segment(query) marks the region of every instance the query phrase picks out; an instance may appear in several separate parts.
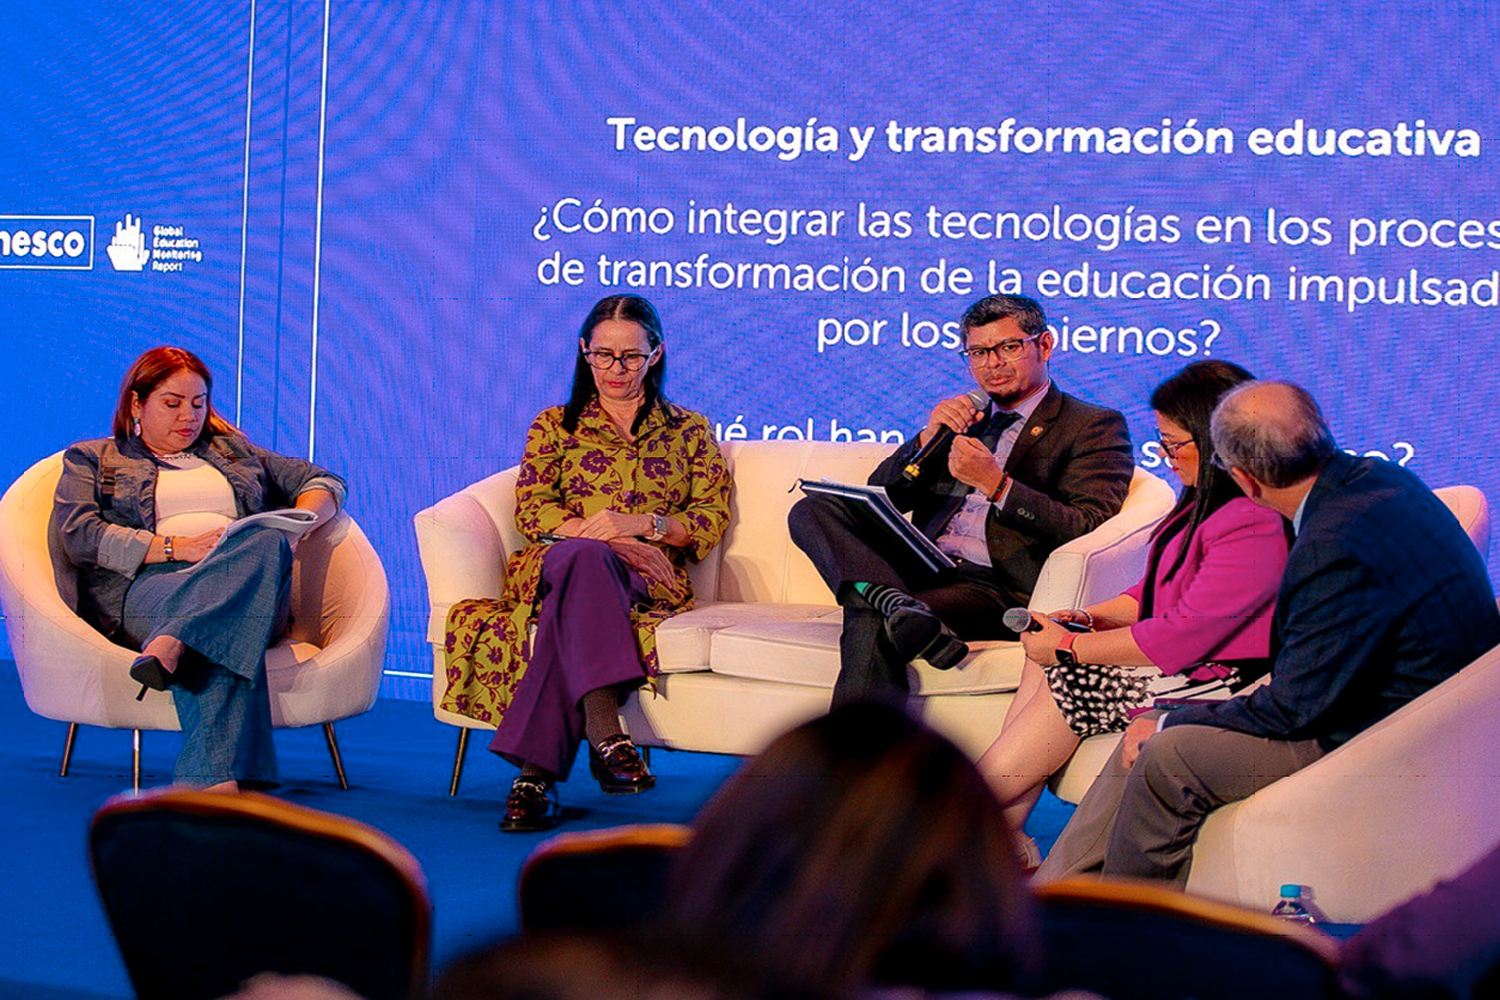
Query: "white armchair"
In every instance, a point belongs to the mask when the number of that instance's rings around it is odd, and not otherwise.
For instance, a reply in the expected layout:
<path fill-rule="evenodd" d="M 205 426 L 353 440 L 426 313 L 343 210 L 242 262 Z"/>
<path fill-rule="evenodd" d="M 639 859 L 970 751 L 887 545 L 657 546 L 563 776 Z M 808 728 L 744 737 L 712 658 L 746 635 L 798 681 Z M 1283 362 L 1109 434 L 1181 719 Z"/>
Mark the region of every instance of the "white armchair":
<path fill-rule="evenodd" d="M 1500 741 L 1500 648 L 1495 648 L 1444 682 L 1308 767 L 1210 815 L 1199 834 L 1186 890 L 1268 912 L 1283 882 L 1305 885 L 1314 904 L 1334 923 L 1363 923 L 1464 869 L 1500 843 L 1500 766 L 1495 757 Z"/>
<path fill-rule="evenodd" d="M 79 724 L 133 730 L 133 786 L 139 786 L 141 731 L 180 729 L 171 694 L 155 691 L 136 702 L 139 685 L 127 676 L 134 653 L 107 640 L 66 606 L 56 586 L 47 537 L 55 489 L 62 470 L 61 451 L 33 465 L 0 498 L 0 605 L 28 708 L 41 716 L 69 723 L 60 774 L 67 776 Z M 382 672 L 389 613 L 388 583 L 380 560 L 354 519 L 344 515 L 299 545 L 293 572 L 291 632 L 267 652 L 267 666 L 273 724 L 281 728 L 322 725 L 340 786 L 348 786 L 332 723 L 367 711 L 375 702 Z"/>

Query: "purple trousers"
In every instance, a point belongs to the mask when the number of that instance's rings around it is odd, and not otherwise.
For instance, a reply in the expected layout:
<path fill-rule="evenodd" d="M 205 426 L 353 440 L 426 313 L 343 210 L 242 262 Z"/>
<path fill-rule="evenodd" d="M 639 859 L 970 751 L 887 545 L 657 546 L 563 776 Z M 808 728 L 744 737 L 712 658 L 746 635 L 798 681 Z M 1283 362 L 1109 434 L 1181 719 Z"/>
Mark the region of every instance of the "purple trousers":
<path fill-rule="evenodd" d="M 552 544 L 543 557 L 536 623 L 527 668 L 489 748 L 519 766 L 531 763 L 566 779 L 584 734 L 583 696 L 599 688 L 637 686 L 646 678 L 630 617 L 631 605 L 647 599 L 647 582 L 603 541 L 568 538 Z"/>

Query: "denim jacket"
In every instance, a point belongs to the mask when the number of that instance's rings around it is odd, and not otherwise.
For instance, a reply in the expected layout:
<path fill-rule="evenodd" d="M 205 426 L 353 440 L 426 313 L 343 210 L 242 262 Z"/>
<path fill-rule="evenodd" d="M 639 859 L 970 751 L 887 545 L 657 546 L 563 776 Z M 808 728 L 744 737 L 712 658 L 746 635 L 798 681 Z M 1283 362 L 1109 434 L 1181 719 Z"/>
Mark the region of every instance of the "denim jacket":
<path fill-rule="evenodd" d="M 65 601 L 102 633 L 113 638 L 120 627 L 126 593 L 144 560 L 156 526 L 155 490 L 161 462 L 138 440 L 109 438 L 81 442 L 65 450 L 49 533 L 56 582 Z M 279 455 L 233 435 L 214 435 L 189 450 L 223 474 L 233 490 L 238 517 L 291 505 L 303 493 L 315 488 L 329 491 L 341 507 L 345 496 L 344 480 L 306 461 Z"/>

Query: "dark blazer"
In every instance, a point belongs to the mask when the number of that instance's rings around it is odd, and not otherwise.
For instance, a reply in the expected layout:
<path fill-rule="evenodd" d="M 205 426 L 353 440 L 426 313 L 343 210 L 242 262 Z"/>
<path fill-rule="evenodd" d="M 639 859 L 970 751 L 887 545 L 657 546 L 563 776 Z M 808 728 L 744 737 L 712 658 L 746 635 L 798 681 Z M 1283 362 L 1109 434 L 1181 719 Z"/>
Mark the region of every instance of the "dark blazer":
<path fill-rule="evenodd" d="M 1004 470 L 1013 480 L 1003 508 L 992 505 L 986 525 L 987 544 L 997 584 L 1023 602 L 1030 596 L 1045 560 L 1056 547 L 1095 528 L 1122 508 L 1133 472 L 1133 454 L 1125 419 L 1118 411 L 1086 403 L 1060 390 L 1054 381 L 1022 430 Z M 934 540 L 960 508 L 972 488 L 956 481 L 947 471 L 947 447 L 935 454 L 916 483 L 904 480 L 900 472 L 920 448 L 915 435 L 873 471 L 868 482 L 885 487 L 896 508 L 911 513 L 914 525 Z"/>
<path fill-rule="evenodd" d="M 1278 596 L 1274 622 L 1277 647 L 1269 683 L 1247 695 L 1211 705 L 1190 706 L 1168 713 L 1164 725 L 1204 724 L 1275 739 L 1318 741 L 1326 750 L 1338 745 L 1443 681 L 1500 641 L 1500 616 L 1483 559 L 1451 513 L 1414 474 L 1388 461 L 1338 454 L 1323 468 L 1309 494 Z"/>

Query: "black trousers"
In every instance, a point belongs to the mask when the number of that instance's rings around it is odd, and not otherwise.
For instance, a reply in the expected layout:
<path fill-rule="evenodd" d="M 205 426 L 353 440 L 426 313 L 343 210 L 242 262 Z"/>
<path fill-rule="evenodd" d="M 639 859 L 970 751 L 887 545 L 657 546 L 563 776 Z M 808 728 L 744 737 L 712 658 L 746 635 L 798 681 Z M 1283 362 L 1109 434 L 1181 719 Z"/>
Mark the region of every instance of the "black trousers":
<path fill-rule="evenodd" d="M 878 583 L 901 589 L 927 604 L 961 638 L 968 640 L 1014 638 L 1014 634 L 1002 624 L 1005 609 L 1025 605 L 1029 596 L 1012 594 L 995 582 L 991 568 L 963 562 L 957 568 L 934 573 L 904 553 L 879 547 L 876 538 L 837 499 L 815 494 L 798 501 L 788 514 L 791 539 L 810 559 L 845 611 L 841 640 L 841 669 L 833 692 L 833 706 L 869 698 L 896 699 L 908 693 L 907 662 L 887 638 L 882 615 L 857 598 L 851 587 L 856 582 Z"/>

